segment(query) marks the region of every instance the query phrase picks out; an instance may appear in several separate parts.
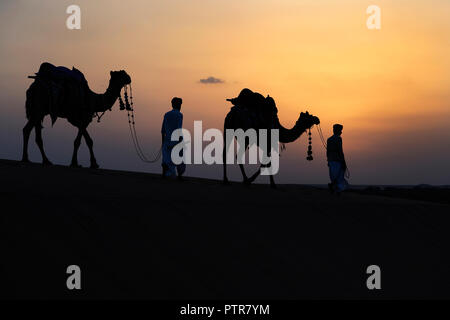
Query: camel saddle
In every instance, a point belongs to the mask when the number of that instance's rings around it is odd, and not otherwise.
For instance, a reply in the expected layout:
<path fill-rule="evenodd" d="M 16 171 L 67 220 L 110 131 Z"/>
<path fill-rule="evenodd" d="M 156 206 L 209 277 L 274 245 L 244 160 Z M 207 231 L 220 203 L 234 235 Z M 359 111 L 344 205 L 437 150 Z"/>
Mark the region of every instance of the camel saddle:
<path fill-rule="evenodd" d="M 241 120 L 245 122 L 249 128 L 258 128 L 263 127 L 267 124 L 272 127 L 273 114 L 274 116 L 278 113 L 274 100 L 269 95 L 265 98 L 262 94 L 253 91 L 245 87 L 240 93 L 238 97 L 226 100 L 233 104 L 232 110 L 240 115 Z"/>
<path fill-rule="evenodd" d="M 58 117 L 67 117 L 70 111 L 75 105 L 79 108 L 89 108 L 87 96 L 87 92 L 89 89 L 88 84 L 82 72 L 75 68 L 69 69 L 63 66 L 55 66 L 47 61 L 41 64 L 38 72 L 33 76 L 28 77 L 45 84 L 49 90 L 50 96 L 50 114 L 53 125 Z"/>

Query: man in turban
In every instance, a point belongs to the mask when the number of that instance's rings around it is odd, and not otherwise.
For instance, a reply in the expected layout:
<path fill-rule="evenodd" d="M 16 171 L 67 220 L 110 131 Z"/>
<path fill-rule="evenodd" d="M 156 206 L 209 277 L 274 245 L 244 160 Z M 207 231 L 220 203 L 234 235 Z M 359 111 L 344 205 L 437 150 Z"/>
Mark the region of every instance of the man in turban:
<path fill-rule="evenodd" d="M 343 151 L 342 138 L 341 138 L 343 127 L 341 124 L 335 124 L 333 127 L 333 135 L 327 141 L 327 157 L 329 169 L 329 174 L 331 182 L 328 185 L 331 192 L 336 192 L 339 194 L 343 191 L 348 187 L 348 183 L 345 177 L 347 167 Z"/>
<path fill-rule="evenodd" d="M 171 139 L 173 131 L 177 129 L 181 129 L 183 121 L 183 114 L 180 112 L 182 103 L 182 98 L 174 97 L 171 102 L 172 106 L 172 110 L 166 113 L 163 120 L 161 132 L 162 136 L 162 166 L 163 172 L 162 174 L 163 178 L 168 177 L 173 177 L 177 175 L 180 180 L 187 166 L 183 163 L 176 165 L 174 164 L 171 157 L 172 150 L 174 146 L 181 142 L 182 137 L 179 141 L 172 141 Z"/>

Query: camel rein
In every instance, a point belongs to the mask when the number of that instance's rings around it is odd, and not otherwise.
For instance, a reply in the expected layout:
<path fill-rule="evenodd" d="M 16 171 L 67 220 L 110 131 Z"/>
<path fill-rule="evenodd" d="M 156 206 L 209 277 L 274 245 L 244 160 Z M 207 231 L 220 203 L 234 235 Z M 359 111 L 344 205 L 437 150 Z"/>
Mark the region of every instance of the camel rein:
<path fill-rule="evenodd" d="M 125 104 L 119 93 L 119 98 L 120 110 L 127 110 L 128 121 L 130 132 L 136 152 L 138 156 L 143 162 L 148 163 L 154 163 L 158 161 L 161 157 L 162 153 L 162 146 L 158 151 L 153 159 L 148 158 L 142 150 L 139 141 L 136 129 L 135 121 L 133 97 L 131 84 L 124 86 L 124 96 Z M 129 87 L 130 96 L 128 98 L 128 85 Z"/>

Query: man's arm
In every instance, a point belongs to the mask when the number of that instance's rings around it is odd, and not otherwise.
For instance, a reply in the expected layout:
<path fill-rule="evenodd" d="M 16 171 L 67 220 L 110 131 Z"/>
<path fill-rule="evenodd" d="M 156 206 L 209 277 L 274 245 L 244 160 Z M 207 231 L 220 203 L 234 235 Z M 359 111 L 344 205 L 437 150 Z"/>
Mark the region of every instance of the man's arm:
<path fill-rule="evenodd" d="M 164 143 L 165 133 L 165 116 L 162 123 L 161 134 L 162 140 L 162 144 Z"/>
<path fill-rule="evenodd" d="M 330 158 L 330 149 L 329 145 L 330 143 L 330 139 L 327 140 L 326 150 L 327 162 Z"/>
<path fill-rule="evenodd" d="M 181 113 L 180 116 L 178 120 L 177 128 L 181 128 L 180 129 L 182 128 L 183 120 L 183 116 Z"/>
<path fill-rule="evenodd" d="M 347 168 L 346 162 L 343 150 L 342 138 L 340 136 L 339 143 L 339 153 L 344 170 Z"/>
<path fill-rule="evenodd" d="M 180 116 L 178 120 L 177 127 L 177 129 L 182 129 L 183 118 L 183 114 L 180 114 Z M 183 136 L 181 135 L 179 139 L 179 142 L 183 141 Z"/>

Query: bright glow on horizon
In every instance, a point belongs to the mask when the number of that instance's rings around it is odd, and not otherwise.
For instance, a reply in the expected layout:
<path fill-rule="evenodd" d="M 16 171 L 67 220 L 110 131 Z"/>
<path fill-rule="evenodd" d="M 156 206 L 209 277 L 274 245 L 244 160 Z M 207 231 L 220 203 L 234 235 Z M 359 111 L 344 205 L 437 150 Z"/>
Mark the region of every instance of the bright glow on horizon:
<path fill-rule="evenodd" d="M 325 134 L 330 134 L 332 123 L 344 123 L 344 146 L 353 174 L 351 182 L 363 184 L 380 183 L 414 184 L 419 183 L 450 184 L 450 176 L 446 164 L 450 159 L 450 152 L 441 148 L 449 144 L 450 60 L 450 2 L 441 0 L 376 1 L 382 12 L 382 30 L 368 30 L 366 26 L 366 8 L 374 2 L 362 0 L 246 0 L 176 0 L 154 1 L 134 0 L 124 5 L 124 1 L 77 1 L 82 11 L 82 30 L 65 29 L 66 9 L 71 1 L 5 1 L 0 4 L 1 49 L 0 57 L 4 63 L 0 71 L 2 120 L 1 143 L 6 146 L 0 156 L 7 158 L 20 158 L 21 130 L 24 123 L 24 93 L 30 82 L 25 76 L 37 71 L 41 62 L 48 61 L 58 65 L 75 66 L 83 71 L 92 89 L 97 92 L 105 91 L 109 78 L 109 69 L 125 69 L 131 75 L 140 131 L 151 153 L 157 146 L 162 115 L 169 109 L 172 96 L 182 96 L 185 125 L 191 131 L 194 120 L 204 120 L 204 126 L 222 128 L 224 117 L 231 105 L 224 99 L 236 96 L 244 86 L 274 97 L 278 106 L 281 123 L 287 127 L 293 126 L 300 112 L 307 110 L 320 117 Z M 107 115 L 99 126 L 94 122 L 90 128 L 94 138 L 99 162 L 109 167 L 159 172 L 159 164 L 150 167 L 140 165 L 131 148 L 131 141 L 127 133 L 125 116 L 116 110 Z M 318 136 L 314 135 L 313 145 L 316 160 L 312 163 L 306 162 L 306 137 L 290 145 L 280 161 L 280 180 L 293 183 L 324 183 L 327 178 L 327 167 Z M 45 130 L 49 156 L 57 157 L 58 151 L 51 143 L 64 151 L 72 146 L 72 131 L 64 120 L 58 120 L 56 129 Z M 221 177 L 221 168 L 194 168 L 187 174 Z M 211 76 L 225 80 L 224 84 L 200 84 L 199 80 Z M 116 159 L 114 148 L 107 146 L 114 142 L 126 147 Z M 57 130 L 68 133 L 58 137 Z"/>

